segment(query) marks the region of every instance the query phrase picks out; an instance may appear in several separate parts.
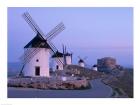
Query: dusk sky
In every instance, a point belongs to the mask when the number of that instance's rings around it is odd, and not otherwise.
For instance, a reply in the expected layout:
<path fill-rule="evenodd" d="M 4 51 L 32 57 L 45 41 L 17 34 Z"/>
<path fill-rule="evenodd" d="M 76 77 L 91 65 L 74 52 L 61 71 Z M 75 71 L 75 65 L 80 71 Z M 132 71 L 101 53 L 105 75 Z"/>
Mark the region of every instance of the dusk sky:
<path fill-rule="evenodd" d="M 62 44 L 66 44 L 68 51 L 73 52 L 74 62 L 76 64 L 78 60 L 77 56 L 81 56 L 81 58 L 87 57 L 86 62 L 88 65 L 92 65 L 96 63 L 97 58 L 108 57 L 113 57 L 117 59 L 118 64 L 126 66 L 133 66 L 133 8 L 126 8 L 115 7 L 117 8 L 112 7 L 108 8 L 104 7 L 100 8 L 89 8 L 82 7 L 84 8 L 8 8 L 8 62 L 15 62 L 19 61 L 19 57 L 23 54 L 23 48 L 35 35 L 34 31 L 29 26 L 22 17 L 23 13 L 28 11 L 33 18 L 45 34 L 46 34 L 59 23 L 62 22 L 66 25 L 66 29 L 53 39 L 52 41 L 57 48 L 62 51 Z"/>

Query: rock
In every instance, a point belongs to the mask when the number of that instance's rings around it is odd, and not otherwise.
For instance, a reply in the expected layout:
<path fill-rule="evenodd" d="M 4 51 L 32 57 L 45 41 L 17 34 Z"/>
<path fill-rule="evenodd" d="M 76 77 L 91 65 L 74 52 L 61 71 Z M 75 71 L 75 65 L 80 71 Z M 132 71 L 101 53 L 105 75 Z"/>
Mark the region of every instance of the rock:
<path fill-rule="evenodd" d="M 116 63 L 116 59 L 115 58 L 107 57 L 103 57 L 105 58 L 98 59 L 97 62 L 98 71 L 101 72 L 108 74 L 110 74 L 114 75 L 114 76 L 119 74 L 120 72 L 120 71 L 124 70 L 124 68 Z"/>
<path fill-rule="evenodd" d="M 8 82 L 8 86 L 11 87 L 18 87 L 29 88 L 44 89 L 83 89 L 90 88 L 90 86 L 89 81 L 85 79 L 77 80 L 73 79 L 75 80 L 66 80 L 68 81 L 57 80 L 57 78 L 55 79 L 56 78 L 51 79 L 43 78 L 31 78 L 33 79 L 29 78 L 12 78 L 14 79 L 9 79 Z"/>
<path fill-rule="evenodd" d="M 131 98 L 133 97 L 133 73 L 130 73 L 133 71 L 126 70 L 122 70 L 116 75 L 114 75 L 110 74 L 105 76 L 102 80 L 102 82 L 110 86 L 116 90 L 117 88 L 117 91 L 119 94 L 118 98 L 119 97 L 123 97 L 127 96 Z"/>
<path fill-rule="evenodd" d="M 112 69 L 116 68 L 116 59 L 114 58 L 109 57 L 105 57 L 97 60 L 97 64 L 99 68 L 102 67 L 103 68 L 104 67 Z"/>
<path fill-rule="evenodd" d="M 71 76 L 80 77 L 81 78 L 82 77 L 88 79 L 93 79 L 100 78 L 102 74 L 103 73 L 101 73 L 97 71 L 92 70 L 84 67 L 81 67 L 77 65 L 69 65 L 64 69 L 66 70 L 64 70 L 66 74 Z"/>

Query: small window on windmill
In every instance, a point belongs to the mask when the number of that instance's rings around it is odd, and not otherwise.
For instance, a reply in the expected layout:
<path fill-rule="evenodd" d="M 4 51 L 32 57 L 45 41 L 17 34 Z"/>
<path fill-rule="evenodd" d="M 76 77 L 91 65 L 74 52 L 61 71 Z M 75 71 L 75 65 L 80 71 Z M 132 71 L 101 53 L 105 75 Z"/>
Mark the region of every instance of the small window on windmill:
<path fill-rule="evenodd" d="M 39 59 L 36 59 L 36 62 L 39 62 Z"/>

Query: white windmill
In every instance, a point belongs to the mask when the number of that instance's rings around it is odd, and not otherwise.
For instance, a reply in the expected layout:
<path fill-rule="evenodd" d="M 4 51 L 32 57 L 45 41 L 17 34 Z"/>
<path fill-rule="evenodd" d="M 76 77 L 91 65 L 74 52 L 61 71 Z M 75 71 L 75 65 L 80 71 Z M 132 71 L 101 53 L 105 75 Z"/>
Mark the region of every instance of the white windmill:
<path fill-rule="evenodd" d="M 79 61 L 78 62 L 79 66 L 84 67 L 85 67 L 85 61 L 83 61 L 87 59 L 87 57 L 83 58 L 82 58 L 79 56 L 78 55 Z"/>
<path fill-rule="evenodd" d="M 54 68 L 56 70 L 63 70 L 64 62 L 63 53 L 62 53 L 58 51 L 56 53 L 52 55 L 53 60 L 55 61 Z M 60 63 L 58 60 L 58 59 L 61 61 Z M 62 62 L 62 63 L 61 64 L 61 62 Z"/>
<path fill-rule="evenodd" d="M 38 76 L 49 77 L 49 61 L 50 53 L 53 54 L 55 54 L 58 50 L 56 48 L 50 41 L 52 39 L 62 31 L 66 28 L 62 22 L 60 23 L 46 35 L 44 35 L 44 34 L 39 27 L 32 18 L 28 12 L 27 12 L 23 14 L 23 17 L 25 20 L 33 30 L 36 34 L 36 35 L 24 48 L 24 53 L 21 58 L 22 62 L 23 62 L 23 66 L 21 71 L 20 74 L 23 74 L 25 76 L 33 76 L 31 77 Z M 56 59 L 57 61 L 63 64 L 60 59 Z"/>
<path fill-rule="evenodd" d="M 63 70 L 64 69 L 64 65 L 71 65 L 72 64 L 72 53 L 69 53 L 66 51 L 66 46 L 63 45 L 63 53 L 60 52 L 58 51 L 52 57 L 54 60 L 57 61 L 57 62 L 54 63 L 54 70 Z M 61 62 L 58 62 L 58 60 L 55 59 L 59 59 Z M 62 63 L 61 63 L 62 62 Z"/>
<path fill-rule="evenodd" d="M 66 46 L 63 45 L 63 51 L 64 63 L 66 65 L 71 65 L 72 63 L 72 53 L 68 53 L 67 49 L 66 51 Z"/>
<path fill-rule="evenodd" d="M 92 70 L 98 71 L 97 65 L 96 64 L 92 66 Z"/>

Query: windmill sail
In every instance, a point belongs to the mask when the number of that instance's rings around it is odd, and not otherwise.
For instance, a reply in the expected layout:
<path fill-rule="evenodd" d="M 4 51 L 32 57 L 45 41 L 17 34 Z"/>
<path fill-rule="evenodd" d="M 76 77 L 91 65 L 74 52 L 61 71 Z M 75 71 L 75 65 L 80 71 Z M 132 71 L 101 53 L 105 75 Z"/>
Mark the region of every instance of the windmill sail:
<path fill-rule="evenodd" d="M 58 51 L 56 47 L 51 43 L 50 42 L 48 43 L 51 48 L 51 52 L 52 56 L 54 53 L 55 55 L 57 51 Z M 58 62 L 64 65 L 64 64 L 59 57 L 56 59 L 55 58 L 56 62 Z"/>
<path fill-rule="evenodd" d="M 41 37 L 46 36 L 44 34 L 37 24 L 33 19 L 28 12 L 27 12 L 23 14 L 23 17 L 25 20 L 29 25 L 36 33 L 41 33 L 39 34 L 43 36 Z"/>
<path fill-rule="evenodd" d="M 34 49 L 30 49 L 26 50 L 25 54 L 21 56 L 23 57 L 20 58 L 22 62 L 22 68 L 19 74 L 19 76 L 22 75 L 23 70 L 26 64 L 41 50 L 40 48 L 36 48 Z"/>
<path fill-rule="evenodd" d="M 63 23 L 62 22 L 60 23 L 54 28 L 46 35 L 46 40 L 50 41 L 52 39 L 65 29 L 65 27 Z"/>
<path fill-rule="evenodd" d="M 47 34 L 45 38 L 43 37 L 45 36 L 41 29 L 39 27 L 33 19 L 28 12 L 27 12 L 23 14 L 23 17 L 28 24 L 36 34 L 40 34 L 46 41 L 47 44 L 49 45 L 52 52 L 53 54 L 57 53 L 55 52 L 58 51 L 56 47 L 49 41 L 53 38 L 65 29 L 65 27 L 63 23 L 62 22 L 60 23 Z M 23 56 L 21 57 L 20 57 L 23 63 L 23 66 L 21 71 L 21 73 L 26 63 L 27 63 L 40 51 L 39 44 L 38 48 L 32 49 L 29 50 L 29 49 L 25 51 Z M 62 63 L 63 65 L 63 63 L 58 57 L 57 62 L 58 62 Z"/>

